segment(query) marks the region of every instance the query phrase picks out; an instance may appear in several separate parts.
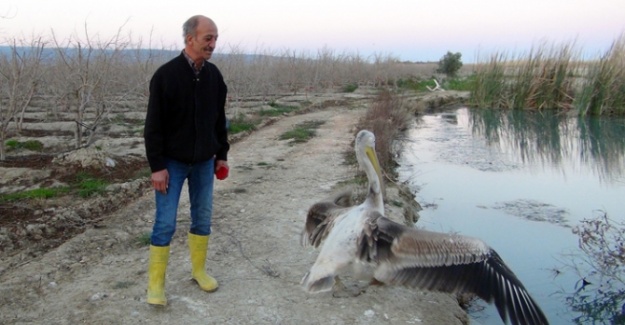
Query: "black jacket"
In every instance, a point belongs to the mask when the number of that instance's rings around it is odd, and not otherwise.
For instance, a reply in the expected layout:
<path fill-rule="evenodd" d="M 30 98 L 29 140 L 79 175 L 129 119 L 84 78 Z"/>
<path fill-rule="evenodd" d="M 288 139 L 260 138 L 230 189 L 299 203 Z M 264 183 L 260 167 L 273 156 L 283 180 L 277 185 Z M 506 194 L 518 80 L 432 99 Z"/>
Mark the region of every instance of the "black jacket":
<path fill-rule="evenodd" d="M 219 160 L 227 160 L 227 153 L 229 149 L 227 134 L 225 112 L 225 105 L 227 93 L 227 87 L 219 70 L 214 64 L 206 61 L 197 78 L 183 53 L 157 69 L 150 82 L 150 93 L 144 131 L 144 137 L 147 158 L 152 172 L 165 169 L 165 157 L 189 164 L 208 160 L 215 156 Z"/>

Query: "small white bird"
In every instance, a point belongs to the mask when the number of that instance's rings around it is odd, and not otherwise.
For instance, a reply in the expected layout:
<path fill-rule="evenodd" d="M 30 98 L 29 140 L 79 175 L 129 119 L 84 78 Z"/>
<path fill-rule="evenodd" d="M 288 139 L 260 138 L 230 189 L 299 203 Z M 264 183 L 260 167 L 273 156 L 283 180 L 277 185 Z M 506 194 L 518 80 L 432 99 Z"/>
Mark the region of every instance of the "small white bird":
<path fill-rule="evenodd" d="M 355 143 L 356 155 L 360 166 L 366 173 L 369 185 L 366 199 L 362 204 L 347 207 L 339 202 L 344 196 L 316 203 L 310 207 L 302 236 L 302 244 L 321 248 L 315 263 L 302 279 L 302 285 L 309 293 L 331 291 L 339 274 L 350 273 L 357 279 L 379 284 L 408 286 L 414 288 L 452 293 L 465 292 L 473 293 L 490 303 L 494 303 L 503 321 L 515 324 L 548 324 L 546 317 L 519 280 L 492 248 L 479 239 L 459 235 L 431 232 L 399 224 L 385 217 L 379 164 L 375 151 L 375 135 L 367 130 L 362 130 L 357 135 Z"/>

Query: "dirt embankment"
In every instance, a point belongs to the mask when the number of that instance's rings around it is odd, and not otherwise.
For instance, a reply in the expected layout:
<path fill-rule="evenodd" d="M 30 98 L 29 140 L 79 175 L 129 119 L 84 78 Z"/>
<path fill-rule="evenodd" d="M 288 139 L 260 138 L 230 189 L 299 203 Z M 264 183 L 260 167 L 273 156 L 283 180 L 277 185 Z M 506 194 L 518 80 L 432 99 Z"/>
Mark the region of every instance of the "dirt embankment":
<path fill-rule="evenodd" d="M 299 285 L 300 279 L 313 263 L 317 251 L 299 246 L 299 238 L 307 208 L 316 201 L 329 195 L 337 184 L 353 179 L 356 167 L 344 163 L 345 152 L 350 150 L 356 123 L 367 107 L 364 101 L 348 106 L 328 107 L 303 114 L 284 117 L 233 144 L 229 159 L 231 174 L 227 180 L 216 184 L 213 229 L 209 249 L 207 269 L 220 283 L 220 290 L 211 294 L 202 292 L 190 278 L 190 263 L 186 243 L 186 231 L 189 225 L 189 198 L 183 193 L 179 214 L 178 229 L 171 247 L 171 256 L 167 272 L 166 291 L 170 304 L 165 308 L 150 307 L 145 302 L 148 248 L 137 240 L 150 230 L 154 212 L 153 195 L 149 189 L 136 188 L 137 198 L 55 249 L 34 257 L 15 255 L 3 261 L 11 262 L 12 267 L 0 270 L 0 324 L 190 324 L 195 323 L 228 324 L 461 324 L 466 321 L 466 315 L 451 295 L 417 291 L 398 287 L 371 287 L 360 295 L 338 298 L 330 294 L 309 295 Z M 303 121 L 325 121 L 318 130 L 316 137 L 304 144 L 291 145 L 287 140 L 278 140 L 281 134 Z M 388 205 L 388 212 L 391 217 L 402 218 L 403 210 Z M 344 280 L 349 287 L 356 284 L 348 279 Z"/>

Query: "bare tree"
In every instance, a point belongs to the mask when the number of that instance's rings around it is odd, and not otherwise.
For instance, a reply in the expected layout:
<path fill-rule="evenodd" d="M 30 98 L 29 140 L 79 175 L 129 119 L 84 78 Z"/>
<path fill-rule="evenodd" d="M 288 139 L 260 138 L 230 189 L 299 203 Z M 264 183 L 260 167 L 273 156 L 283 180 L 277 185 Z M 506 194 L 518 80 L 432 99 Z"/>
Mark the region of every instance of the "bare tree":
<path fill-rule="evenodd" d="M 132 94 L 141 100 L 147 102 L 149 95 L 149 82 L 155 70 L 162 64 L 171 59 L 172 53 L 180 53 L 171 48 L 167 48 L 162 45 L 159 49 L 153 44 L 152 31 L 151 31 L 146 43 L 142 37 L 134 41 L 129 41 L 130 47 L 132 47 L 132 51 L 127 51 L 130 56 L 128 61 L 122 62 L 116 71 L 126 74 L 123 80 L 126 93 Z"/>
<path fill-rule="evenodd" d="M 121 38 L 121 27 L 116 34 L 106 41 L 92 40 L 85 25 L 85 32 L 86 40 L 70 39 L 63 43 L 53 34 L 52 38 L 55 46 L 55 62 L 51 65 L 49 91 L 60 102 L 65 103 L 67 109 L 73 112 L 75 124 L 75 147 L 79 148 L 90 144 L 96 131 L 104 116 L 115 101 L 122 100 L 118 97 L 108 96 L 118 90 L 121 81 L 120 70 L 123 75 L 123 69 L 117 69 L 122 63 L 124 51 L 129 44 Z"/>
<path fill-rule="evenodd" d="M 17 15 L 17 11 L 16 9 L 11 7 L 12 8 L 7 8 L 7 9 L 4 14 L 0 14 L 0 19 L 11 19 Z"/>
<path fill-rule="evenodd" d="M 20 131 L 25 111 L 31 102 L 36 92 L 40 85 L 42 76 L 40 66 L 42 62 L 42 56 L 44 47 L 44 43 L 39 39 L 35 39 L 30 44 L 19 46 L 17 40 L 12 40 L 6 43 L 10 43 L 10 54 L 0 54 L 0 160 L 6 160 L 6 154 L 5 141 L 8 135 L 9 128 L 13 122 L 17 131 Z"/>

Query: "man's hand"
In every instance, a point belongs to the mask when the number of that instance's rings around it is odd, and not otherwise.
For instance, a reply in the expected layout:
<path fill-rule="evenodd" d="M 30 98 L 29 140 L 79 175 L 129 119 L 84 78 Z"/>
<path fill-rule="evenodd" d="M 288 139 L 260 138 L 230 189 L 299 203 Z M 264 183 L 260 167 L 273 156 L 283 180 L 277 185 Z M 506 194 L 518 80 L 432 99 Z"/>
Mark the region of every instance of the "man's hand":
<path fill-rule="evenodd" d="M 215 164 L 215 173 L 217 177 L 219 180 L 223 180 L 227 178 L 228 177 L 228 173 L 229 167 L 227 161 L 223 160 L 217 160 Z"/>
<path fill-rule="evenodd" d="M 167 195 L 167 191 L 169 179 L 169 175 L 167 169 L 164 169 L 159 171 L 155 172 L 152 173 L 151 178 L 152 185 L 155 190 Z"/>

